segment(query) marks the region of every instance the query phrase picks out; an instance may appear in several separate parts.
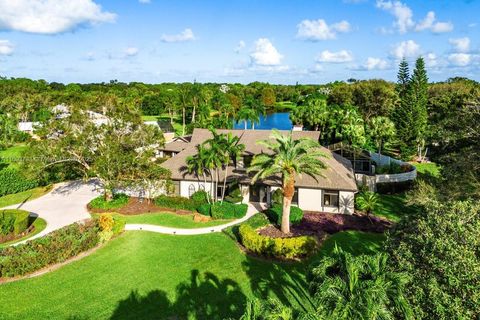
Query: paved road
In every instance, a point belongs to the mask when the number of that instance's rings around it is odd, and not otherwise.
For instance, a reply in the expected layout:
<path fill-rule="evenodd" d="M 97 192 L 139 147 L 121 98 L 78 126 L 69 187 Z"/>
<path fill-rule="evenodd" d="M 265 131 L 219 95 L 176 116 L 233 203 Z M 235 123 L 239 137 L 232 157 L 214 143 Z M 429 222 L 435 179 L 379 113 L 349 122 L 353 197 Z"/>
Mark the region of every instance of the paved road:
<path fill-rule="evenodd" d="M 93 180 L 89 182 L 77 181 L 68 182 L 55 185 L 54 189 L 47 194 L 39 198 L 20 204 L 7 207 L 12 208 L 25 210 L 31 212 L 31 215 L 36 215 L 46 220 L 47 224 L 46 228 L 41 232 L 28 240 L 44 236 L 48 233 L 78 221 L 90 218 L 90 215 L 85 207 L 91 200 L 99 195 L 98 184 Z"/>

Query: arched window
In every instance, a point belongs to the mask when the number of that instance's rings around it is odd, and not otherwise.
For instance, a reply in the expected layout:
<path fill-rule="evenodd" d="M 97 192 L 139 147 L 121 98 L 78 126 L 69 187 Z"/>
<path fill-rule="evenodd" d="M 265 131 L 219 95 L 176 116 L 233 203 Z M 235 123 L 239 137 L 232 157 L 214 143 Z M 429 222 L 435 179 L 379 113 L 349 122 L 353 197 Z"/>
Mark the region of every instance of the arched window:
<path fill-rule="evenodd" d="M 204 184 L 200 184 L 199 187 L 199 191 L 202 190 L 200 191 L 205 191 L 205 185 Z"/>
<path fill-rule="evenodd" d="M 192 184 L 191 183 L 188 190 L 189 194 L 189 198 L 190 197 L 195 193 L 195 186 Z"/>

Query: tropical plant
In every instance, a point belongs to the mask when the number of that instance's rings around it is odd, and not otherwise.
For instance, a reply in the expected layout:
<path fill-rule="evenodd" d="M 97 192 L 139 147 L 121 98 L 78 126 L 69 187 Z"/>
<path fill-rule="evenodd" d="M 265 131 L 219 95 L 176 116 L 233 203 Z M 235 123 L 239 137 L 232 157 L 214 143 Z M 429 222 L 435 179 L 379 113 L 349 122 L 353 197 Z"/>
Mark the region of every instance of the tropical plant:
<path fill-rule="evenodd" d="M 316 316 L 320 319 L 344 320 L 351 319 L 367 319 L 372 320 L 405 318 L 406 319 L 413 319 L 412 311 L 405 297 L 405 289 L 408 279 L 407 275 L 387 270 L 388 255 L 381 253 L 370 255 L 353 256 L 335 245 L 332 255 L 324 256 L 316 267 L 311 270 L 310 288 L 316 308 Z"/>
<path fill-rule="evenodd" d="M 357 208 L 365 212 L 368 216 L 372 213 L 378 208 L 379 204 L 379 198 L 377 193 L 370 191 L 365 191 L 361 193 L 356 197 L 356 202 Z"/>
<path fill-rule="evenodd" d="M 369 125 L 370 133 L 371 138 L 374 140 L 379 154 L 382 152 L 385 143 L 392 141 L 395 136 L 396 132 L 395 125 L 389 118 L 381 116 L 373 117 Z"/>
<path fill-rule="evenodd" d="M 254 173 L 252 180 L 252 184 L 258 180 L 267 178 L 276 175 L 280 175 L 282 180 L 283 202 L 283 208 L 281 230 L 285 233 L 290 233 L 290 208 L 295 189 L 295 177 L 304 174 L 313 177 L 316 181 L 318 177 L 322 175 L 322 170 L 326 168 L 325 163 L 319 158 L 328 156 L 321 151 L 319 143 L 309 138 L 294 139 L 293 134 L 283 135 L 277 130 L 273 130 L 270 140 L 257 141 L 257 143 L 266 147 L 269 153 L 262 153 L 255 156 L 248 171 Z"/>

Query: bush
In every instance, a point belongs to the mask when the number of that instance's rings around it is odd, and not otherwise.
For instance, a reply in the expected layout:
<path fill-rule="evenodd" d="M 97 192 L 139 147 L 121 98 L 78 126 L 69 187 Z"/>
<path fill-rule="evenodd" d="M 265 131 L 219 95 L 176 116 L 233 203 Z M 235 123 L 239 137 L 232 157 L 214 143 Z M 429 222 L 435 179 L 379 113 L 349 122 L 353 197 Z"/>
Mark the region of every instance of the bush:
<path fill-rule="evenodd" d="M 0 211 L 0 235 L 7 235 L 11 233 L 17 235 L 25 231 L 29 226 L 30 219 L 29 218 L 29 212 L 23 210 L 13 209 L 8 209 Z"/>
<path fill-rule="evenodd" d="M 122 217 L 118 215 L 114 215 L 113 218 L 114 222 L 112 227 L 112 231 L 114 236 L 119 234 L 123 232 L 125 228 L 126 220 Z"/>
<path fill-rule="evenodd" d="M 114 223 L 114 218 L 113 220 L 112 214 L 108 213 L 103 213 L 105 214 L 101 214 L 98 219 L 98 223 L 101 231 L 112 231 Z"/>
<path fill-rule="evenodd" d="M 217 219 L 238 219 L 243 217 L 246 215 L 248 208 L 248 204 L 235 204 L 227 202 L 218 202 L 211 205 L 210 211 L 212 218 Z"/>
<path fill-rule="evenodd" d="M 0 278 L 5 277 L 13 277 L 28 274 L 53 264 L 60 263 L 83 252 L 93 248 L 99 243 L 98 228 L 96 221 L 90 221 L 84 224 L 78 224 L 76 223 L 55 231 L 43 237 L 35 239 L 20 245 L 7 247 L 0 251 Z"/>
<path fill-rule="evenodd" d="M 201 205 L 197 208 L 197 211 L 201 214 L 205 216 L 211 216 L 211 204 L 207 204 L 209 203 Z"/>
<path fill-rule="evenodd" d="M 181 210 L 196 211 L 198 206 L 201 205 L 192 199 L 176 196 L 167 196 L 163 195 L 158 197 L 154 200 L 156 206 L 162 207 L 169 208 L 177 210 Z"/>
<path fill-rule="evenodd" d="M 98 197 L 94 199 L 88 204 L 89 208 L 96 209 L 100 209 L 107 210 L 116 209 L 120 208 L 124 206 L 128 203 L 129 198 L 126 194 L 120 193 L 116 193 L 118 194 L 114 194 L 113 199 L 109 201 L 106 201 L 103 195 Z"/>
<path fill-rule="evenodd" d="M 239 186 L 240 185 L 236 184 L 233 186 L 232 187 L 228 196 L 226 196 L 224 200 L 231 203 L 240 203 L 243 201 L 243 197 Z"/>
<path fill-rule="evenodd" d="M 281 225 L 283 207 L 280 205 L 275 205 L 265 211 L 265 213 L 271 222 L 277 224 L 277 225 Z M 299 224 L 302 220 L 304 215 L 303 210 L 298 207 L 294 206 L 291 206 L 290 213 L 290 223 L 293 224 Z"/>
<path fill-rule="evenodd" d="M 14 169 L 7 168 L 0 171 L 0 196 L 22 192 L 36 187 L 40 184 L 35 180 L 30 180 L 25 178 L 19 171 Z"/>
<path fill-rule="evenodd" d="M 208 202 L 212 200 L 211 199 L 209 195 L 206 191 L 202 190 L 198 190 L 200 191 L 196 191 L 191 197 L 191 199 L 199 205 L 205 204 L 206 203 L 210 203 Z"/>
<path fill-rule="evenodd" d="M 291 259 L 305 257 L 312 255 L 314 253 L 317 246 L 317 242 L 314 237 L 309 236 L 305 236 L 290 238 L 272 238 L 258 234 L 256 230 L 247 224 L 244 224 L 239 227 L 239 232 L 242 244 L 251 252 L 261 255 L 279 258 Z"/>
<path fill-rule="evenodd" d="M 277 205 L 283 205 L 283 193 L 282 189 L 279 188 L 275 190 L 272 195 L 272 206 Z"/>

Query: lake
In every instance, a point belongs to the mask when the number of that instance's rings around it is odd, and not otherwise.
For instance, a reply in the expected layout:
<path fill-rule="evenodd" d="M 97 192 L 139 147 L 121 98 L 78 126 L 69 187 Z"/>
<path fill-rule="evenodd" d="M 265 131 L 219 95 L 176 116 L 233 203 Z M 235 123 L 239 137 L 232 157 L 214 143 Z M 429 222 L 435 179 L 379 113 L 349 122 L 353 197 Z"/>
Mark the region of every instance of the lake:
<path fill-rule="evenodd" d="M 291 121 L 289 117 L 289 112 L 279 112 L 260 116 L 260 122 L 255 124 L 255 129 L 259 129 L 268 130 L 272 129 L 287 130 L 291 130 L 293 126 Z M 234 129 L 245 129 L 245 121 L 239 121 L 234 124 Z M 249 121 L 247 124 L 247 129 L 251 129 L 252 125 Z"/>

